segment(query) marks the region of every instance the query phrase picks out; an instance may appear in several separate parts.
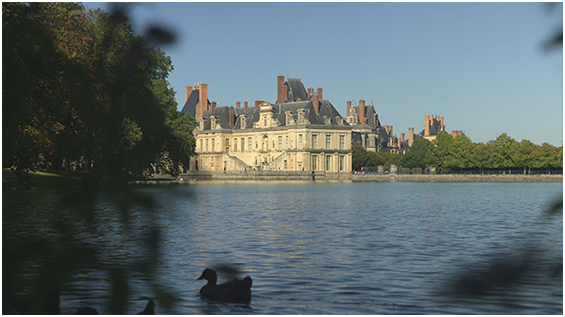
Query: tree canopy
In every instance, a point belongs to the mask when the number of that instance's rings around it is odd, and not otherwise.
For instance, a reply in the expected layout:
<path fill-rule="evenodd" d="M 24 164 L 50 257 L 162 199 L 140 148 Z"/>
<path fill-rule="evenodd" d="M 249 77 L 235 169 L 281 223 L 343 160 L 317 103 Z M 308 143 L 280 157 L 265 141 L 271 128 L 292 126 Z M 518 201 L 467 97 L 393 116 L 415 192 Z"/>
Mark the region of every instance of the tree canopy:
<path fill-rule="evenodd" d="M 433 141 L 422 138 L 414 140 L 411 148 L 403 155 L 387 153 L 376 153 L 367 151 L 358 146 L 353 146 L 353 170 L 361 170 L 361 167 L 373 167 L 381 165 L 386 167 L 392 164 L 407 168 L 435 168 L 442 171 L 479 170 L 492 169 L 501 170 L 518 169 L 528 172 L 532 170 L 561 170 L 563 166 L 563 147 L 556 147 L 544 142 L 541 146 L 526 140 L 518 142 L 511 137 L 504 133 L 499 136 L 493 141 L 485 143 L 474 143 L 465 135 L 454 137 L 442 130 Z"/>
<path fill-rule="evenodd" d="M 190 115 L 182 116 L 177 110 L 174 91 L 166 80 L 173 68 L 170 58 L 160 49 L 152 46 L 149 38 L 135 35 L 126 21 L 100 10 L 87 10 L 79 3 L 3 3 L 3 99 L 4 135 L 3 166 L 19 169 L 92 170 L 107 172 L 118 169 L 132 175 L 144 175 L 157 166 L 173 174 L 179 173 L 179 167 L 188 163 L 188 156 L 193 152 L 194 142 L 191 132 L 196 124 Z"/>

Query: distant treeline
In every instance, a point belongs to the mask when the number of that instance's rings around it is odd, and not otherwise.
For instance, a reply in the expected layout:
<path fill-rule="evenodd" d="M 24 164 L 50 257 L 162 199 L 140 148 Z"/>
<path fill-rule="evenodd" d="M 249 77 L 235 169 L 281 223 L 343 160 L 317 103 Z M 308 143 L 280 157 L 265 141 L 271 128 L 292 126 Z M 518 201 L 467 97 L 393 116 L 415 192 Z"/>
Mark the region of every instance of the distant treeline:
<path fill-rule="evenodd" d="M 177 173 L 180 165 L 187 164 L 194 147 L 194 140 L 191 132 L 195 125 L 194 120 L 190 115 L 183 116 L 177 110 L 174 91 L 170 86 L 167 79 L 173 68 L 170 57 L 156 47 L 159 42 L 159 29 L 151 29 L 146 36 L 135 36 L 126 17 L 98 10 L 87 10 L 83 5 L 74 3 L 2 3 L 3 47 L 3 167 L 20 170 L 39 169 L 70 170 L 78 169 L 105 172 L 117 171 L 140 175 L 151 172 L 155 165 L 173 174 Z"/>
<path fill-rule="evenodd" d="M 357 146 L 353 146 L 353 170 L 359 170 L 365 166 L 389 166 L 393 164 L 406 168 L 425 168 L 434 167 L 439 171 L 458 171 L 471 169 L 480 170 L 490 170 L 495 169 L 500 170 L 521 169 L 527 172 L 534 170 L 563 170 L 563 147 L 556 147 L 544 142 L 541 146 L 526 140 L 518 142 L 503 132 L 496 140 L 485 143 L 474 143 L 466 136 L 453 137 L 443 130 L 438 135 L 436 139 L 431 141 L 423 138 L 414 141 L 409 151 L 404 155 L 396 154 L 368 152 Z"/>

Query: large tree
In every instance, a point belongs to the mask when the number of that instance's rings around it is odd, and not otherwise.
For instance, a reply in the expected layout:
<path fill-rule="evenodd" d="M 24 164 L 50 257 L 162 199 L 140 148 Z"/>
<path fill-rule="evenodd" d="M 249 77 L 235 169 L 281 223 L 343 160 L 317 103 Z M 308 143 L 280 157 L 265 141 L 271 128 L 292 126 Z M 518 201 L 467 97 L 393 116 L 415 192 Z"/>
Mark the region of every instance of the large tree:
<path fill-rule="evenodd" d="M 3 167 L 69 169 L 80 168 L 112 173 L 117 171 L 137 175 L 145 174 L 157 164 L 176 174 L 180 165 L 186 163 L 194 145 L 191 130 L 193 126 L 187 118 L 180 119 L 173 91 L 167 80 L 173 68 L 170 58 L 150 43 L 148 38 L 134 35 L 131 26 L 123 19 L 100 10 L 86 10 L 82 5 L 73 3 L 3 3 L 3 90 L 4 144 Z"/>
<path fill-rule="evenodd" d="M 421 138 L 414 140 L 414 141 L 409 151 L 403 156 L 402 161 L 402 166 L 409 168 L 424 168 L 428 166 L 428 162 L 426 160 L 427 153 L 430 152 L 433 145 L 428 139 Z"/>

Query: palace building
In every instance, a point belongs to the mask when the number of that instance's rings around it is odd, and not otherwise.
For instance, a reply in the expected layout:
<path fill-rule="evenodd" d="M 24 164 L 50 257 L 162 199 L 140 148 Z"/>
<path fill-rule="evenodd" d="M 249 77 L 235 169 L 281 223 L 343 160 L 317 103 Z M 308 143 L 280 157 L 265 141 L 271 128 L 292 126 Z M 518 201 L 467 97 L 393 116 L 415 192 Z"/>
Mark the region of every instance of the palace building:
<path fill-rule="evenodd" d="M 208 98 L 208 86 L 204 83 L 185 87 L 185 104 L 181 112 L 193 114 L 197 122 L 197 127 L 194 132 L 196 143 L 196 155 L 191 159 L 190 169 L 201 171 L 237 171 L 258 170 L 309 171 L 337 173 L 350 173 L 352 164 L 352 126 L 342 117 L 329 100 L 323 98 L 323 88 L 306 90 L 301 80 L 277 76 L 277 100 L 273 103 L 257 98 L 251 108 L 246 101 L 242 108 L 240 102 L 236 102 L 236 106 L 217 106 L 216 102 L 210 102 Z"/>

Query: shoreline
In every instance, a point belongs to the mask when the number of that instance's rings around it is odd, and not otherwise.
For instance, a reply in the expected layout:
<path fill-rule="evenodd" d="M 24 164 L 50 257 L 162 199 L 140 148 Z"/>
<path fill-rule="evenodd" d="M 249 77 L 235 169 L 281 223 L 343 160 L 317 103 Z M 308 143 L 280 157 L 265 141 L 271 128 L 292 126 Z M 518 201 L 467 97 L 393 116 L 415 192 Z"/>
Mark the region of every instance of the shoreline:
<path fill-rule="evenodd" d="M 377 174 L 354 174 L 332 173 L 317 173 L 313 175 L 308 172 L 277 172 L 261 171 L 259 172 L 233 172 L 229 173 L 217 172 L 196 172 L 181 174 L 177 178 L 163 176 L 155 179 L 142 180 L 135 182 L 140 184 L 165 183 L 185 183 L 218 181 L 225 182 L 259 181 L 292 182 L 520 182 L 524 183 L 529 182 L 552 183 L 559 182 L 563 182 L 563 174 L 434 174 L 396 174 L 394 173 L 381 175 Z"/>

